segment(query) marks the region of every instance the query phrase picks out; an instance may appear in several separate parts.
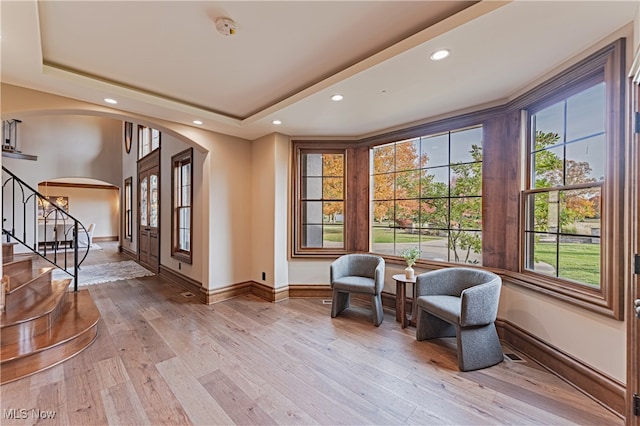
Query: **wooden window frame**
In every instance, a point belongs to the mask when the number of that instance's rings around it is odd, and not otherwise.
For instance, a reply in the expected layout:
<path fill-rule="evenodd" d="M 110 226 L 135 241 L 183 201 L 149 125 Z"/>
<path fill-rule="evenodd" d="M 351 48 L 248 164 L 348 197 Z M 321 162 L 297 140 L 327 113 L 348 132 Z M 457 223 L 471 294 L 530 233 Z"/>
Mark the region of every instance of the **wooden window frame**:
<path fill-rule="evenodd" d="M 311 142 L 293 142 L 293 166 L 292 170 L 293 176 L 293 201 L 292 199 L 294 221 L 293 230 L 292 257 L 319 256 L 336 256 L 341 255 L 353 250 L 353 244 L 349 241 L 350 233 L 350 229 L 352 221 L 349 216 L 349 186 L 347 178 L 348 172 L 348 144 L 342 143 L 323 143 L 320 147 L 317 143 Z M 302 229 L 303 225 L 302 210 L 302 155 L 307 153 L 328 154 L 342 154 L 344 159 L 343 172 L 344 185 L 343 200 L 344 205 L 343 238 L 343 248 L 331 247 L 302 247 Z"/>
<path fill-rule="evenodd" d="M 162 133 L 158 130 L 153 128 L 142 125 L 138 125 L 138 131 L 137 135 L 138 139 L 138 158 L 139 160 L 145 157 L 161 147 L 161 137 Z M 157 135 L 157 146 L 153 146 L 154 135 Z M 145 141 L 149 140 L 148 141 L 148 148 Z"/>
<path fill-rule="evenodd" d="M 518 285 L 590 311 L 620 320 L 623 318 L 624 270 L 623 232 L 625 179 L 624 156 L 625 141 L 624 126 L 625 99 L 624 88 L 625 82 L 624 69 L 625 39 L 619 39 L 531 90 L 505 104 L 362 139 L 345 142 L 323 140 L 311 141 L 293 141 L 292 182 L 293 186 L 292 257 L 305 256 L 334 257 L 342 252 L 299 253 L 296 246 L 297 230 L 299 223 L 297 193 L 299 189 L 298 152 L 301 147 L 312 148 L 345 149 L 347 153 L 345 208 L 345 232 L 346 252 L 366 252 L 370 251 L 369 176 L 370 166 L 369 149 L 377 145 L 478 125 L 483 125 L 482 206 L 482 267 L 499 273 L 511 284 Z M 552 102 L 563 95 L 565 88 L 574 87 L 604 70 L 610 108 L 607 112 L 614 117 L 607 132 L 615 140 L 607 146 L 613 151 L 606 165 L 606 186 L 607 200 L 603 199 L 602 214 L 606 219 L 601 229 L 601 238 L 608 240 L 601 253 L 601 270 L 606 276 L 599 292 L 584 291 L 584 287 L 523 270 L 523 251 L 524 222 L 522 202 L 524 183 L 528 161 L 525 156 L 522 124 L 527 122 L 522 111 L 540 102 Z M 430 269 L 458 265 L 446 262 L 419 260 L 417 266 Z M 401 257 L 384 255 L 389 263 L 405 265 Z"/>
<path fill-rule="evenodd" d="M 194 170 L 193 163 L 193 148 L 189 148 L 171 157 L 172 171 L 171 185 L 172 197 L 172 219 L 171 242 L 171 257 L 186 263 L 191 264 L 193 255 L 193 174 Z M 190 246 L 188 251 L 178 247 L 178 237 L 180 226 L 179 220 L 181 208 L 185 208 L 181 203 L 180 207 L 176 204 L 180 201 L 177 184 L 182 188 L 182 182 L 178 174 L 182 167 L 190 163 L 190 174 L 189 197 L 190 201 L 189 208 L 189 238 Z"/>
<path fill-rule="evenodd" d="M 524 169 L 527 177 L 522 181 L 520 231 L 520 264 L 518 273 L 508 273 L 513 281 L 521 285 L 618 320 L 623 320 L 624 266 L 624 240 L 623 235 L 624 213 L 623 204 L 625 185 L 624 151 L 625 131 L 624 109 L 625 88 L 624 65 L 625 39 L 620 39 L 599 51 L 526 94 L 520 99 L 513 102 L 512 106 L 522 109 L 522 126 L 529 129 L 528 110 L 539 110 L 542 105 L 550 105 L 586 88 L 603 75 L 606 86 L 606 145 L 607 159 L 605 165 L 605 179 L 602 185 L 600 269 L 601 273 L 600 288 L 596 289 L 577 283 L 525 269 L 525 209 L 524 196 L 530 191 L 527 184 L 530 173 L 530 147 L 525 144 Z"/>
<path fill-rule="evenodd" d="M 132 177 L 127 177 L 124 182 L 124 192 L 123 196 L 124 198 L 123 204 L 124 208 L 123 210 L 124 214 L 124 238 L 129 241 L 133 241 L 133 184 Z"/>
<path fill-rule="evenodd" d="M 451 163 L 451 137 L 453 133 L 480 128 L 484 138 L 484 126 L 480 123 L 471 126 L 453 127 L 448 130 L 431 133 L 424 133 L 419 135 L 390 142 L 377 144 L 370 147 L 372 162 L 373 160 L 373 150 L 378 147 L 385 145 L 398 144 L 406 142 L 412 139 L 419 139 L 428 138 L 445 135 L 447 136 L 447 150 L 448 162 L 446 165 L 450 178 L 451 176 L 453 163 Z M 465 196 L 451 196 L 451 186 L 448 183 L 447 197 L 424 197 L 420 196 L 417 198 L 420 202 L 424 200 L 433 199 L 447 200 L 447 205 L 450 206 L 451 200 L 466 198 L 478 198 L 483 199 L 483 194 L 464 197 Z M 462 266 L 481 266 L 482 262 L 479 264 L 475 264 L 448 260 L 443 262 L 450 264 Z M 438 229 L 447 231 L 447 241 L 449 241 L 449 234 L 453 229 L 450 222 L 451 216 L 451 210 L 449 209 L 447 215 L 449 227 Z M 431 262 L 442 262 L 420 257 L 417 264 L 427 264 Z M 381 256 L 400 257 L 400 252 L 393 255 L 382 254 L 374 251 L 372 246 L 370 252 Z M 482 235 L 483 231 L 482 218 L 479 230 L 467 230 L 470 232 L 478 232 Z M 373 217 L 370 218 L 370 234 L 373 239 Z M 370 181 L 372 181 L 375 175 L 372 166 L 370 172 Z M 432 169 L 432 167 L 419 167 L 417 171 Z M 387 200 L 395 203 L 400 199 L 394 198 Z M 483 160 L 478 162 L 470 162 L 465 164 L 479 163 L 482 164 Z M 394 169 L 391 173 L 399 173 L 398 169 Z M 449 124 L 454 124 L 458 120 L 452 120 Z M 447 257 L 449 260 L 450 252 L 448 248 Z M 482 257 L 482 248 L 479 255 Z M 373 203 L 373 197 L 370 201 Z M 438 167 L 446 167 L 444 165 Z M 481 210 L 481 217 L 483 216 Z"/>

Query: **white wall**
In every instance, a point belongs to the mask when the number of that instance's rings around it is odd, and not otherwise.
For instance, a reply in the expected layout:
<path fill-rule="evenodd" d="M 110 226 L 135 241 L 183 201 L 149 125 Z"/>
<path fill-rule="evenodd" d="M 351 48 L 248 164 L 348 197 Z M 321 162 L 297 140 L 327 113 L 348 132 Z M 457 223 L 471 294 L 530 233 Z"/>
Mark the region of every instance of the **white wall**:
<path fill-rule="evenodd" d="M 544 341 L 615 379 L 622 383 L 626 383 L 626 325 L 624 321 L 618 321 L 589 311 L 508 282 L 504 282 L 498 316 L 523 329 Z"/>
<path fill-rule="evenodd" d="M 252 142 L 252 257 L 251 280 L 262 283 L 274 288 L 285 287 L 289 284 L 288 275 L 288 224 L 289 210 L 288 205 L 289 195 L 289 137 L 279 134 L 271 134 Z M 264 271 L 265 279 L 261 279 Z"/>
<path fill-rule="evenodd" d="M 160 264 L 200 283 L 208 289 L 226 286 L 247 280 L 250 258 L 246 261 L 250 245 L 250 143 L 244 140 L 206 131 L 183 132 L 194 139 L 188 138 L 166 127 L 165 123 L 127 118 L 134 125 L 131 153 L 123 152 L 122 187 L 127 177 L 133 177 L 133 207 L 137 206 L 137 162 L 138 152 L 137 129 L 138 123 L 161 130 L 161 165 Z M 171 157 L 189 148 L 193 147 L 193 218 L 192 263 L 188 264 L 171 257 L 172 208 L 171 199 L 171 178 L 172 168 Z M 134 214 L 133 241 L 123 240 L 123 246 L 137 253 L 137 218 Z M 210 254 L 217 249 L 224 260 Z"/>
<path fill-rule="evenodd" d="M 203 193 L 207 207 L 203 213 L 208 219 L 204 232 L 208 233 L 208 251 L 204 267 L 209 268 L 207 272 L 208 282 L 203 283 L 209 290 L 251 280 L 252 249 L 251 240 L 251 210 L 253 206 L 251 198 L 251 142 L 239 138 L 208 132 L 207 137 L 196 141 L 201 143 L 209 152 L 205 160 Z"/>
<path fill-rule="evenodd" d="M 121 156 L 122 147 L 121 124 L 118 120 L 85 115 L 53 115 L 21 116 L 11 116 L 23 120 L 18 126 L 18 149 L 24 153 L 38 156 L 37 161 L 33 161 L 10 158 L 3 158 L 3 165 L 35 188 L 39 182 L 59 178 L 77 177 L 97 179 L 119 187 L 122 167 Z"/>
<path fill-rule="evenodd" d="M 289 249 L 289 219 L 291 210 L 289 203 L 291 190 L 290 181 L 291 171 L 290 167 L 286 167 L 291 158 L 291 146 L 289 137 L 281 134 L 275 134 L 275 154 L 274 158 L 275 178 L 275 192 L 273 196 L 275 205 L 274 227 L 275 231 L 274 250 L 275 254 L 274 263 L 275 287 L 277 288 L 289 285 L 288 265 Z"/>
<path fill-rule="evenodd" d="M 275 195 L 276 191 L 275 172 L 275 143 L 273 135 L 269 135 L 252 142 L 252 173 L 251 206 L 252 215 L 251 220 L 252 236 L 251 259 L 251 279 L 256 282 L 263 283 L 275 288 L 275 275 L 274 271 L 275 245 L 274 239 L 276 231 L 275 220 Z M 262 279 L 262 273 L 265 273 L 265 280 Z"/>
<path fill-rule="evenodd" d="M 203 261 L 203 240 L 201 231 L 203 218 L 202 213 L 202 187 L 204 154 L 197 149 L 193 149 L 193 161 L 192 165 L 193 175 L 193 198 L 192 202 L 193 220 L 192 226 L 194 230 L 192 241 L 192 263 L 188 264 L 171 257 L 172 213 L 171 195 L 172 191 L 172 171 L 173 167 L 171 157 L 189 148 L 189 144 L 168 133 L 163 133 L 161 137 L 161 235 L 162 242 L 160 254 L 161 264 L 202 283 L 203 273 L 202 265 Z"/>
<path fill-rule="evenodd" d="M 23 120 L 18 126 L 18 150 L 25 154 L 36 155 L 37 161 L 3 157 L 2 164 L 36 190 L 39 182 L 62 178 L 90 178 L 118 186 L 120 180 L 121 168 L 120 154 L 121 148 L 120 124 L 117 120 L 80 114 L 65 115 L 49 114 L 34 115 L 8 112 L 5 107 L 11 98 L 3 86 L 2 107 L 3 116 Z M 114 220 L 111 216 L 111 206 L 102 216 L 110 228 Z M 27 241 L 32 241 L 35 231 L 28 222 L 26 225 Z M 16 246 L 15 252 L 21 252 L 27 250 Z M 29 96 L 24 96 L 19 99 L 24 102 Z M 17 230 L 22 228 L 22 223 L 16 225 Z"/>
<path fill-rule="evenodd" d="M 164 137 L 170 135 L 192 146 L 202 154 L 201 189 L 194 193 L 194 203 L 200 203 L 202 207 L 199 214 L 203 221 L 200 237 L 202 246 L 201 252 L 202 262 L 199 268 L 195 266 L 185 275 L 202 276 L 202 286 L 211 289 L 223 287 L 250 280 L 251 256 L 251 141 L 159 119 L 125 114 L 119 110 L 10 85 L 2 84 L 1 110 L 4 117 L 34 120 L 47 116 L 56 117 L 56 122 L 67 121 L 72 128 L 76 119 L 81 120 L 81 127 L 92 120 L 99 129 L 104 122 L 110 122 L 110 140 L 114 143 L 100 151 L 93 159 L 84 157 L 96 170 L 94 174 L 85 176 L 122 186 L 126 177 L 133 176 L 136 188 L 134 168 L 136 161 L 136 128 L 131 154 L 123 153 L 123 121 L 130 121 L 159 129 Z M 27 174 L 30 183 L 35 186 L 40 181 L 70 175 L 51 173 L 40 173 L 36 167 L 30 167 Z M 69 158 L 73 158 L 74 150 L 58 150 Z M 88 129 L 87 134 L 105 133 Z M 40 144 L 46 145 L 46 139 L 39 139 Z M 166 261 L 166 256 L 162 255 L 161 263 Z M 162 194 L 163 199 L 170 196 L 170 194 Z M 50 149 L 52 156 L 57 149 Z M 136 241 L 130 245 L 135 249 Z M 74 176 L 82 176 L 77 171 Z"/>
<path fill-rule="evenodd" d="M 88 228 L 89 224 L 94 223 L 95 227 L 93 238 L 108 237 L 118 237 L 120 233 L 119 230 L 120 223 L 119 218 L 120 207 L 119 202 L 119 195 L 120 191 L 116 188 L 95 188 L 43 185 L 38 185 L 38 192 L 46 196 L 66 196 L 69 200 L 69 214 L 79 220 L 84 226 Z"/>

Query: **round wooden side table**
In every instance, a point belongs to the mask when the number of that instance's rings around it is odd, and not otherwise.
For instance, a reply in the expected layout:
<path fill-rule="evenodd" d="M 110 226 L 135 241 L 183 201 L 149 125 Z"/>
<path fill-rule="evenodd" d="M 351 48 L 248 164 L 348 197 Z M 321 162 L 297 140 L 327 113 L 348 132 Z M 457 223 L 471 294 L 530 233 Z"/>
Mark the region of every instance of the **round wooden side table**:
<path fill-rule="evenodd" d="M 402 328 L 406 328 L 407 325 L 415 325 L 414 311 L 415 309 L 416 281 L 415 277 L 411 279 L 406 278 L 405 274 L 397 274 L 392 277 L 396 282 L 396 321 L 402 322 L 401 323 Z M 411 300 L 411 308 L 408 314 L 406 312 L 406 284 L 412 284 L 413 296 Z"/>

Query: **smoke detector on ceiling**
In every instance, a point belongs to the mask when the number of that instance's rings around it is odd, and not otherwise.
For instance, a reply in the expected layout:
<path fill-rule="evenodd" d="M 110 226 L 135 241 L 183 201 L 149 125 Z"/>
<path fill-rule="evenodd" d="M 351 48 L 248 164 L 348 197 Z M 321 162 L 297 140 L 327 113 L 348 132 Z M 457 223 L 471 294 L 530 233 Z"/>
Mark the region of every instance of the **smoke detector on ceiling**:
<path fill-rule="evenodd" d="M 237 30 L 237 25 L 232 19 L 224 17 L 218 17 L 215 22 L 217 31 L 224 36 L 232 36 L 236 34 Z"/>

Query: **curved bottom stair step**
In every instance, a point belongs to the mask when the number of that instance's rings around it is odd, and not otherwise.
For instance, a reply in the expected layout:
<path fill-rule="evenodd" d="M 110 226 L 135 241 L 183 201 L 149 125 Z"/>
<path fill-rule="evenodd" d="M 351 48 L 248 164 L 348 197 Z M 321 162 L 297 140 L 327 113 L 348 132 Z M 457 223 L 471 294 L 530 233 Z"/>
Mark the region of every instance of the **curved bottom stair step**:
<path fill-rule="evenodd" d="M 0 315 L 0 344 L 3 346 L 10 345 L 26 338 L 31 338 L 48 330 L 53 323 L 54 325 L 59 316 L 68 306 L 68 298 L 72 295 L 68 290 L 71 280 L 67 279 L 64 280 L 55 280 L 50 283 L 51 292 L 40 299 L 40 303 L 34 304 L 23 303 L 12 306 L 11 308 L 7 307 L 4 312 Z"/>
<path fill-rule="evenodd" d="M 49 331 L 18 343 L 1 347 L 0 366 L 0 384 L 7 383 L 54 366 L 70 358 L 79 353 L 91 344 L 96 339 L 98 323 L 100 316 L 99 311 L 92 299 L 88 290 L 82 290 L 76 293 L 70 293 L 67 298 L 67 305 Z"/>

